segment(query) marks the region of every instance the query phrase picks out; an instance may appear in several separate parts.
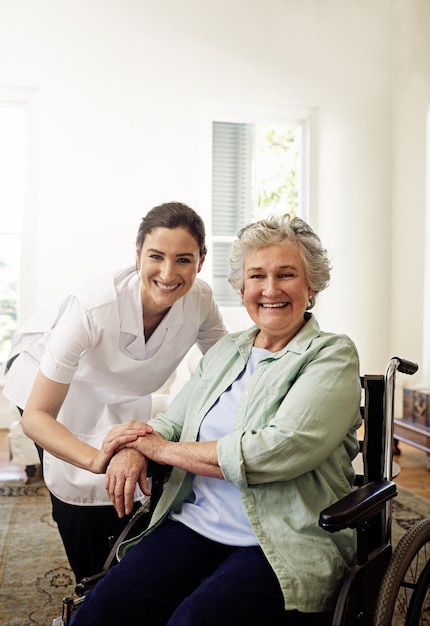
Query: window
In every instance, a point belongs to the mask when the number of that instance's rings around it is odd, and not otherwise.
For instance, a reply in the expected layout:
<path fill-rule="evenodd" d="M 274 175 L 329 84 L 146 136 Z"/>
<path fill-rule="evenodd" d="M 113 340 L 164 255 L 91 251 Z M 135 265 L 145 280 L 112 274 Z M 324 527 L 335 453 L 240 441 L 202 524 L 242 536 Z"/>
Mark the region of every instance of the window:
<path fill-rule="evenodd" d="M 25 181 L 25 110 L 22 106 L 0 104 L 0 169 L 1 173 L 0 196 L 0 205 L 2 209 L 0 216 L 0 363 L 4 362 L 10 346 L 10 339 L 17 326 L 19 302 L 18 295 L 18 288 L 20 265 L 20 253 Z"/>
<path fill-rule="evenodd" d="M 240 305 L 240 297 L 234 293 L 227 281 L 229 270 L 229 250 L 238 230 L 247 223 L 261 218 L 271 213 L 290 213 L 309 219 L 309 142 L 310 112 L 288 110 L 287 114 L 272 119 L 259 114 L 258 119 L 242 121 L 232 121 L 225 117 L 212 120 L 212 179 L 211 216 L 212 238 L 212 284 L 218 305 L 230 307 Z"/>
<path fill-rule="evenodd" d="M 28 220 L 29 212 L 27 211 L 29 198 L 34 191 L 29 173 L 30 132 L 34 127 L 34 94 L 32 90 L 18 89 L 0 90 L 0 263 L 0 372 L 10 350 L 10 340 L 17 328 L 22 310 L 22 300 L 20 296 L 22 266 L 21 255 L 23 245 L 24 221 Z M 28 298 L 33 294 L 27 293 Z"/>

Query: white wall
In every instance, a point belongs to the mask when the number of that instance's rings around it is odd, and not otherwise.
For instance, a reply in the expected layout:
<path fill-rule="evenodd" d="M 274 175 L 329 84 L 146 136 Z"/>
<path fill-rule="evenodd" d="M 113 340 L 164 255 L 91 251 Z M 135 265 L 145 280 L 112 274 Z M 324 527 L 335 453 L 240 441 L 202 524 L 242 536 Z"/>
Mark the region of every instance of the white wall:
<path fill-rule="evenodd" d="M 430 100 L 430 4 L 424 0 L 414 1 L 409 7 L 407 2 L 394 2 L 395 28 L 393 34 L 393 126 L 392 212 L 391 233 L 392 237 L 390 345 L 397 351 L 410 354 L 421 364 L 421 375 L 417 378 L 430 387 L 430 310 L 428 303 L 425 315 L 425 302 L 430 302 L 430 265 L 425 269 L 425 252 L 429 253 L 430 239 L 430 205 L 426 206 L 426 196 L 430 190 L 430 163 L 426 154 L 427 123 Z M 427 338 L 427 345 L 423 340 L 423 333 Z M 430 256 L 427 256 L 427 265 L 430 261 Z"/>
<path fill-rule="evenodd" d="M 0 0 L 0 86 L 33 89 L 38 133 L 35 191 L 29 207 L 30 227 L 26 233 L 23 302 L 25 316 L 70 283 L 134 261 L 134 236 L 141 216 L 156 203 L 173 199 L 191 203 L 209 222 L 209 207 L 201 184 L 202 166 L 201 113 L 207 101 L 277 105 L 311 106 L 317 109 L 318 145 L 315 188 L 317 211 L 313 222 L 333 258 L 333 279 L 315 311 L 324 329 L 349 333 L 360 349 L 363 372 L 380 372 L 394 352 L 422 362 L 423 330 L 425 186 L 425 124 L 429 93 L 430 6 L 426 0 L 43 0 Z"/>

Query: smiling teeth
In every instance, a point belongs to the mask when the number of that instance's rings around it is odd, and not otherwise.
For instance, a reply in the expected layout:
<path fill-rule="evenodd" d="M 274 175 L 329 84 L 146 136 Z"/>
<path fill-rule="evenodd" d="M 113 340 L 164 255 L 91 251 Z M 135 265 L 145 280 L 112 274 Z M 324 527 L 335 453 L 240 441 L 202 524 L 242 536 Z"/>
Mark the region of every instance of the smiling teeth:
<path fill-rule="evenodd" d="M 286 305 L 286 303 L 284 302 L 280 303 L 268 304 L 263 304 L 261 305 L 265 308 L 280 308 Z"/>
<path fill-rule="evenodd" d="M 156 282 L 158 283 L 156 283 L 159 288 L 165 291 L 172 291 L 177 288 L 178 285 L 176 284 L 172 286 L 163 285 L 163 284 Z"/>

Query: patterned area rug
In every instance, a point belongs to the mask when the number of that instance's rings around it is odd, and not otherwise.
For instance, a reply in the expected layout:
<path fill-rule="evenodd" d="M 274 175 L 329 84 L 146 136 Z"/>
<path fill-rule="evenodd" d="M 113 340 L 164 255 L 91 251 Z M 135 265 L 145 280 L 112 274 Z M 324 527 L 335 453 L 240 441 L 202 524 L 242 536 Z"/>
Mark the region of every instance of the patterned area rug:
<path fill-rule="evenodd" d="M 36 625 L 51 626 L 53 619 L 61 613 L 62 597 L 73 595 L 74 585 L 74 577 L 69 567 L 56 525 L 52 520 L 49 494 L 43 482 L 30 485 L 24 485 L 18 481 L 0 482 L 0 626 L 27 626 Z M 399 495 L 393 502 L 393 545 L 397 542 L 406 529 L 416 521 L 430 516 L 430 502 L 413 494 L 404 488 L 399 487 Z"/>
<path fill-rule="evenodd" d="M 398 486 L 398 495 L 393 501 L 392 543 L 394 547 L 407 529 L 420 520 L 430 517 L 430 501 L 402 487 Z"/>
<path fill-rule="evenodd" d="M 18 481 L 0 482 L 0 622 L 1 626 L 27 626 L 36 624 L 51 625 L 53 618 L 61 612 L 62 598 L 73 593 L 74 581 L 56 525 L 51 516 L 51 505 L 48 491 L 43 482 L 26 485 Z"/>

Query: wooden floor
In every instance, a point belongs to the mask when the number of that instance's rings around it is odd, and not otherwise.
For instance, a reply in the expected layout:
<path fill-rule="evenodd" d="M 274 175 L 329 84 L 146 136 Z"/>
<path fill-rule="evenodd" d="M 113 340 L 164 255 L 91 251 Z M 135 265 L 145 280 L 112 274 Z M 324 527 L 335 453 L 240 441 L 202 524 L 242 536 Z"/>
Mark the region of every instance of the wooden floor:
<path fill-rule="evenodd" d="M 425 452 L 420 450 L 405 443 L 399 442 L 399 447 L 402 453 L 394 458 L 400 466 L 400 472 L 395 480 L 398 484 L 405 487 L 419 495 L 430 500 L 430 473 L 427 469 L 427 465 L 429 461 L 429 457 Z"/>
<path fill-rule="evenodd" d="M 398 484 L 407 488 L 419 495 L 430 500 L 430 473 L 426 468 L 428 460 L 426 453 L 403 443 L 400 443 L 401 455 L 394 458 L 400 466 L 401 470 L 395 480 Z M 6 436 L 8 431 L 0 428 L 0 480 L 24 480 L 26 477 L 24 468 L 11 464 L 9 460 L 9 453 Z"/>

